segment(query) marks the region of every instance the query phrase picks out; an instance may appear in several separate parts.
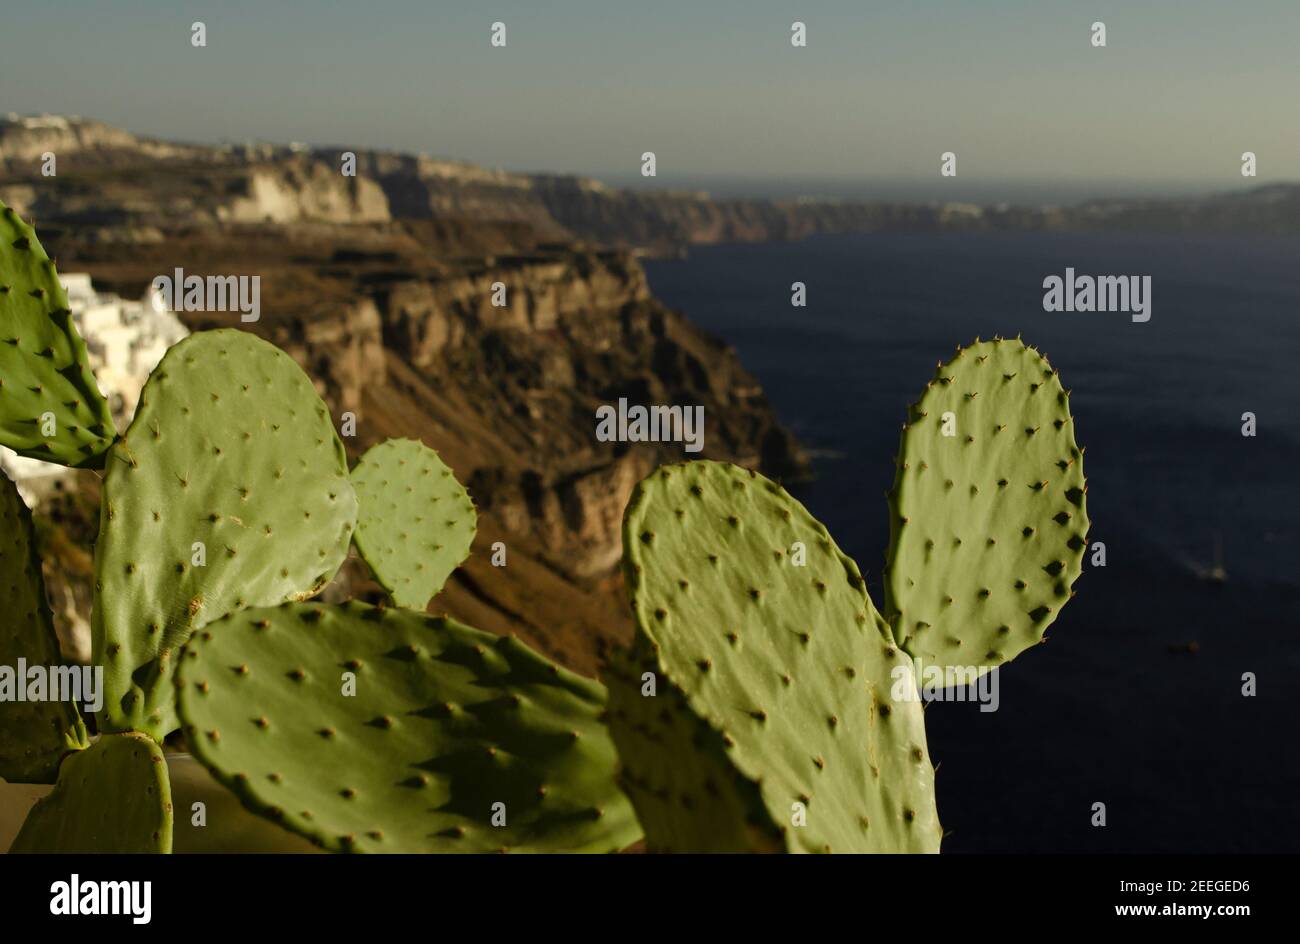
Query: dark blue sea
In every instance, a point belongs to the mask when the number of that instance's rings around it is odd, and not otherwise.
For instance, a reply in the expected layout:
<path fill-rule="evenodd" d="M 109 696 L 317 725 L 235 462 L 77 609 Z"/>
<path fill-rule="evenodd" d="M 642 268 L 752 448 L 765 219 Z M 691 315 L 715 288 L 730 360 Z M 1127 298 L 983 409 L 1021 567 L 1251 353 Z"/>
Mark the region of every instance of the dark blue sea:
<path fill-rule="evenodd" d="M 654 294 L 730 344 L 761 382 L 780 417 L 815 455 L 816 481 L 794 490 L 866 572 L 877 606 L 887 530 L 885 501 L 905 405 L 915 399 L 936 365 L 974 337 L 1021 335 L 1046 353 L 1068 388 L 1089 484 L 1090 540 L 1106 544 L 1106 567 L 1085 566 L 1075 597 L 1049 631 L 1049 641 L 1001 669 L 999 710 L 982 714 L 974 704 L 935 703 L 926 710 L 946 851 L 1300 852 L 1300 393 L 1300 239 L 1142 234 L 928 234 L 829 235 L 800 242 L 700 247 L 683 259 L 646 263 Z M 1143 325 L 1120 313 L 1045 313 L 1042 280 L 1068 267 L 1082 274 L 1152 276 L 1152 318 Z M 791 282 L 807 283 L 808 307 L 791 307 Z M 1240 434 L 1245 411 L 1257 416 L 1257 436 Z M 1243 697 L 1243 672 L 1256 675 L 1257 695 Z M 1094 803 L 1105 803 L 1106 826 L 1092 826 Z M 1227 579 L 1206 579 L 1219 566 Z"/>

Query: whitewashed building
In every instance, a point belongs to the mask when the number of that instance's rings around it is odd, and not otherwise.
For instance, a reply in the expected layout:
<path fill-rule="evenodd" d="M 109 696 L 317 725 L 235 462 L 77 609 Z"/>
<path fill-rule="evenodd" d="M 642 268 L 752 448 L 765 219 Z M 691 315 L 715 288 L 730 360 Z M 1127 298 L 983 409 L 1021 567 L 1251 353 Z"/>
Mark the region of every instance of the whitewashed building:
<path fill-rule="evenodd" d="M 162 297 L 151 288 L 141 300 L 135 301 L 97 292 L 89 275 L 76 273 L 60 275 L 76 327 L 86 344 L 90 363 L 101 391 L 109 402 L 117 428 L 124 431 L 132 417 L 145 381 L 168 348 L 188 333 L 175 314 L 168 310 Z M 5 447 L 0 447 L 0 469 L 15 482 L 29 505 L 36 503 L 44 490 L 69 471 L 65 467 L 19 456 Z"/>

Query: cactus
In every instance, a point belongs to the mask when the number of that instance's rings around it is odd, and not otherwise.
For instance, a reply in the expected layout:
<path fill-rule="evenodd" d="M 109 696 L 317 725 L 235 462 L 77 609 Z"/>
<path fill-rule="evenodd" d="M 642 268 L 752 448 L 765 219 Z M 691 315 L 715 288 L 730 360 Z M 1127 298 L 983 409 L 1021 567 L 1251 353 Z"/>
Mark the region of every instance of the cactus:
<path fill-rule="evenodd" d="M 20 658 L 30 665 L 48 668 L 60 665 L 61 656 L 46 597 L 30 513 L 12 482 L 0 472 L 0 612 L 6 615 L 0 629 L 0 667 L 19 674 Z M 85 745 L 86 731 L 76 704 L 68 701 L 17 701 L 12 692 L 0 694 L 0 777 L 7 781 L 54 783 L 62 756 Z"/>
<path fill-rule="evenodd" d="M 74 467 L 102 467 L 105 453 L 116 436 L 109 405 L 97 387 L 88 362 L 86 347 L 75 328 L 64 290 L 49 259 L 31 227 L 25 224 L 12 209 L 0 203 L 0 338 L 0 443 L 25 456 Z"/>
<path fill-rule="evenodd" d="M 682 693 L 688 711 L 711 729 L 711 752 L 757 786 L 763 803 L 757 831 L 781 833 L 790 851 L 934 851 L 940 837 L 920 702 L 891 702 L 890 692 L 900 675 L 910 684 L 910 666 L 867 596 L 859 569 L 835 544 L 824 527 L 780 487 L 755 473 L 722 463 L 703 461 L 660 468 L 639 485 L 627 507 L 623 528 L 625 573 L 643 651 L 653 652 L 654 673 Z M 614 737 L 627 768 L 626 785 L 648 829 L 653 805 L 700 803 L 665 753 L 637 754 L 620 715 L 611 715 Z M 646 833 L 655 847 L 691 850 L 690 835 Z M 739 810 L 730 818 L 747 820 Z"/>
<path fill-rule="evenodd" d="M 368 450 L 351 473 L 360 508 L 354 542 L 378 581 L 399 606 L 423 611 L 451 574 L 468 556 L 478 523 L 473 501 L 435 451 L 415 440 L 388 440 Z"/>
<path fill-rule="evenodd" d="M 917 404 L 911 406 L 898 455 L 895 481 L 889 496 L 891 531 L 886 570 L 886 611 L 904 648 L 922 665 L 943 669 L 947 685 L 963 680 L 955 667 L 968 666 L 983 671 L 1042 641 L 1045 632 L 1071 594 L 1071 586 L 1080 574 L 1088 527 L 1081 449 L 1076 445 L 1068 396 L 1046 358 L 1018 340 L 998 340 L 972 344 L 939 369 Z"/>
<path fill-rule="evenodd" d="M 633 800 L 651 852 L 669 852 L 680 849 L 704 853 L 723 853 L 740 850 L 772 853 L 784 849 L 781 831 L 765 808 L 758 782 L 742 773 L 727 758 L 727 738 L 692 711 L 684 693 L 663 676 L 652 654 L 639 638 L 631 650 L 611 654 L 604 675 L 609 684 L 610 725 L 620 759 L 618 782 Z M 652 681 L 655 686 L 654 698 L 643 694 Z"/>
<path fill-rule="evenodd" d="M 251 808 L 329 850 L 362 852 L 477 851 L 616 851 L 640 835 L 630 805 L 613 783 L 615 752 L 601 720 L 606 700 L 602 686 L 553 665 L 512 638 L 491 636 L 451 620 L 353 602 L 345 605 L 289 604 L 232 614 L 197 633 L 185 649 L 177 674 L 180 713 L 195 756 Z"/>
<path fill-rule="evenodd" d="M 200 854 L 223 853 L 258 854 L 266 853 L 319 854 L 323 851 L 305 839 L 278 826 L 245 808 L 235 794 L 219 783 L 191 754 L 167 753 L 167 769 L 174 807 L 183 813 L 175 819 L 173 830 L 173 852 L 177 854 Z M 202 818 L 191 815 L 197 808 L 203 810 Z"/>
<path fill-rule="evenodd" d="M 159 745 L 146 735 L 130 734 L 101 736 L 93 745 L 64 759 L 54 790 L 33 808 L 10 849 L 15 853 L 131 853 L 170 852 L 172 844 L 173 809 L 165 759 Z M 116 808 L 107 804 L 116 801 Z"/>
<path fill-rule="evenodd" d="M 632 650 L 613 661 L 605 676 L 611 687 L 611 730 L 623 764 L 620 774 L 654 848 L 694 851 L 937 851 L 941 839 L 916 678 L 927 666 L 939 668 L 943 687 L 969 681 L 1034 644 L 1071 594 L 1088 530 L 1081 449 L 1075 444 L 1067 394 L 1044 358 L 1020 341 L 977 342 L 939 370 L 905 426 L 890 504 L 893 522 L 888 561 L 888 622 L 870 604 L 858 566 L 838 550 L 826 529 L 777 486 L 753 472 L 709 461 L 660 468 L 639 485 L 625 513 L 624 569 L 638 631 Z M 653 699 L 637 687 L 652 679 L 662 686 Z"/>
<path fill-rule="evenodd" d="M 176 727 L 171 680 L 174 654 L 194 630 L 227 611 L 309 597 L 329 581 L 346 556 L 357 508 L 343 450 L 325 406 L 302 370 L 280 349 L 240 330 L 220 330 L 193 334 L 170 349 L 148 380 L 131 427 L 110 452 L 96 556 L 96 597 L 92 620 L 94 662 L 104 665 L 106 694 L 100 730 L 138 730 L 160 739 Z"/>

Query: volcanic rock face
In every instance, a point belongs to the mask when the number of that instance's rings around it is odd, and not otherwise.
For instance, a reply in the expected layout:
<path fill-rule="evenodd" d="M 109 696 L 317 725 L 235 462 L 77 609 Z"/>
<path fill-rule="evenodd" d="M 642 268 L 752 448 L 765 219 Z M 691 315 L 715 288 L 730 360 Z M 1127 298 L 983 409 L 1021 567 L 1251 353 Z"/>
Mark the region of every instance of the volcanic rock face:
<path fill-rule="evenodd" d="M 643 271 L 628 255 L 619 253 L 581 253 L 558 256 L 539 253 L 531 256 L 489 257 L 456 277 L 397 282 L 380 292 L 385 304 L 385 340 L 406 353 L 411 363 L 424 368 L 447 349 L 462 346 L 467 330 L 479 332 L 514 329 L 535 332 L 549 332 L 587 312 L 618 312 L 623 306 L 650 299 Z M 492 304 L 493 287 L 500 285 L 506 303 L 499 307 Z M 565 377 L 552 375 L 550 380 L 563 381 Z"/>
<path fill-rule="evenodd" d="M 348 152 L 338 149 L 314 150 L 313 155 L 333 167 L 339 167 L 346 152 L 356 156 L 358 174 L 371 178 L 382 187 L 395 217 L 412 218 L 471 219 L 481 221 L 509 221 L 525 224 L 543 240 L 565 240 L 573 235 L 552 216 L 535 190 L 534 179 L 530 176 L 486 169 L 462 162 L 432 159 L 427 157 L 363 150 Z"/>
<path fill-rule="evenodd" d="M 334 405 L 338 414 L 360 412 L 365 388 L 369 385 L 382 386 L 387 379 L 382 334 L 382 320 L 375 302 L 368 298 L 359 298 L 324 307 L 313 317 L 294 317 L 271 333 L 275 342 L 298 361 L 316 382 L 318 391 Z"/>
<path fill-rule="evenodd" d="M 292 223 L 306 220 L 340 223 L 382 222 L 390 219 L 387 199 L 378 184 L 367 178 L 342 176 L 317 162 L 289 161 L 266 168 L 259 168 L 234 181 L 235 192 L 225 204 L 217 206 L 217 218 L 223 222 L 244 223 Z"/>

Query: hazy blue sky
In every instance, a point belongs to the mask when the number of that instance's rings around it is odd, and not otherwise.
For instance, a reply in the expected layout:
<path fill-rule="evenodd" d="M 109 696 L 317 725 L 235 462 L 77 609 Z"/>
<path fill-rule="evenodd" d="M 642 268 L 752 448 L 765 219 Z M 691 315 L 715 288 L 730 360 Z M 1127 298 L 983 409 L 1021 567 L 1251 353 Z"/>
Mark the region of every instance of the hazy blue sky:
<path fill-rule="evenodd" d="M 1121 181 L 1238 187 L 1241 151 L 1258 152 L 1260 181 L 1300 178 L 1300 0 L 854 0 L 847 2 L 748 0 L 546 0 L 445 3 L 428 0 L 222 0 L 45 2 L 6 4 L 0 31 L 0 111 L 78 113 L 158 136 L 210 141 L 253 138 L 421 151 L 514 169 L 586 172 L 617 180 L 635 174 L 642 151 L 655 150 L 661 187 L 711 178 L 785 178 L 793 181 L 922 178 L 937 185 L 940 152 L 956 151 L 960 180 Z M 788 34 L 795 19 L 808 23 L 809 47 L 792 49 Z M 188 29 L 194 19 L 207 22 L 208 48 L 191 48 Z M 1109 46 L 1097 50 L 1088 43 L 1093 20 L 1106 22 Z M 489 47 L 490 23 L 507 23 L 507 48 Z"/>

